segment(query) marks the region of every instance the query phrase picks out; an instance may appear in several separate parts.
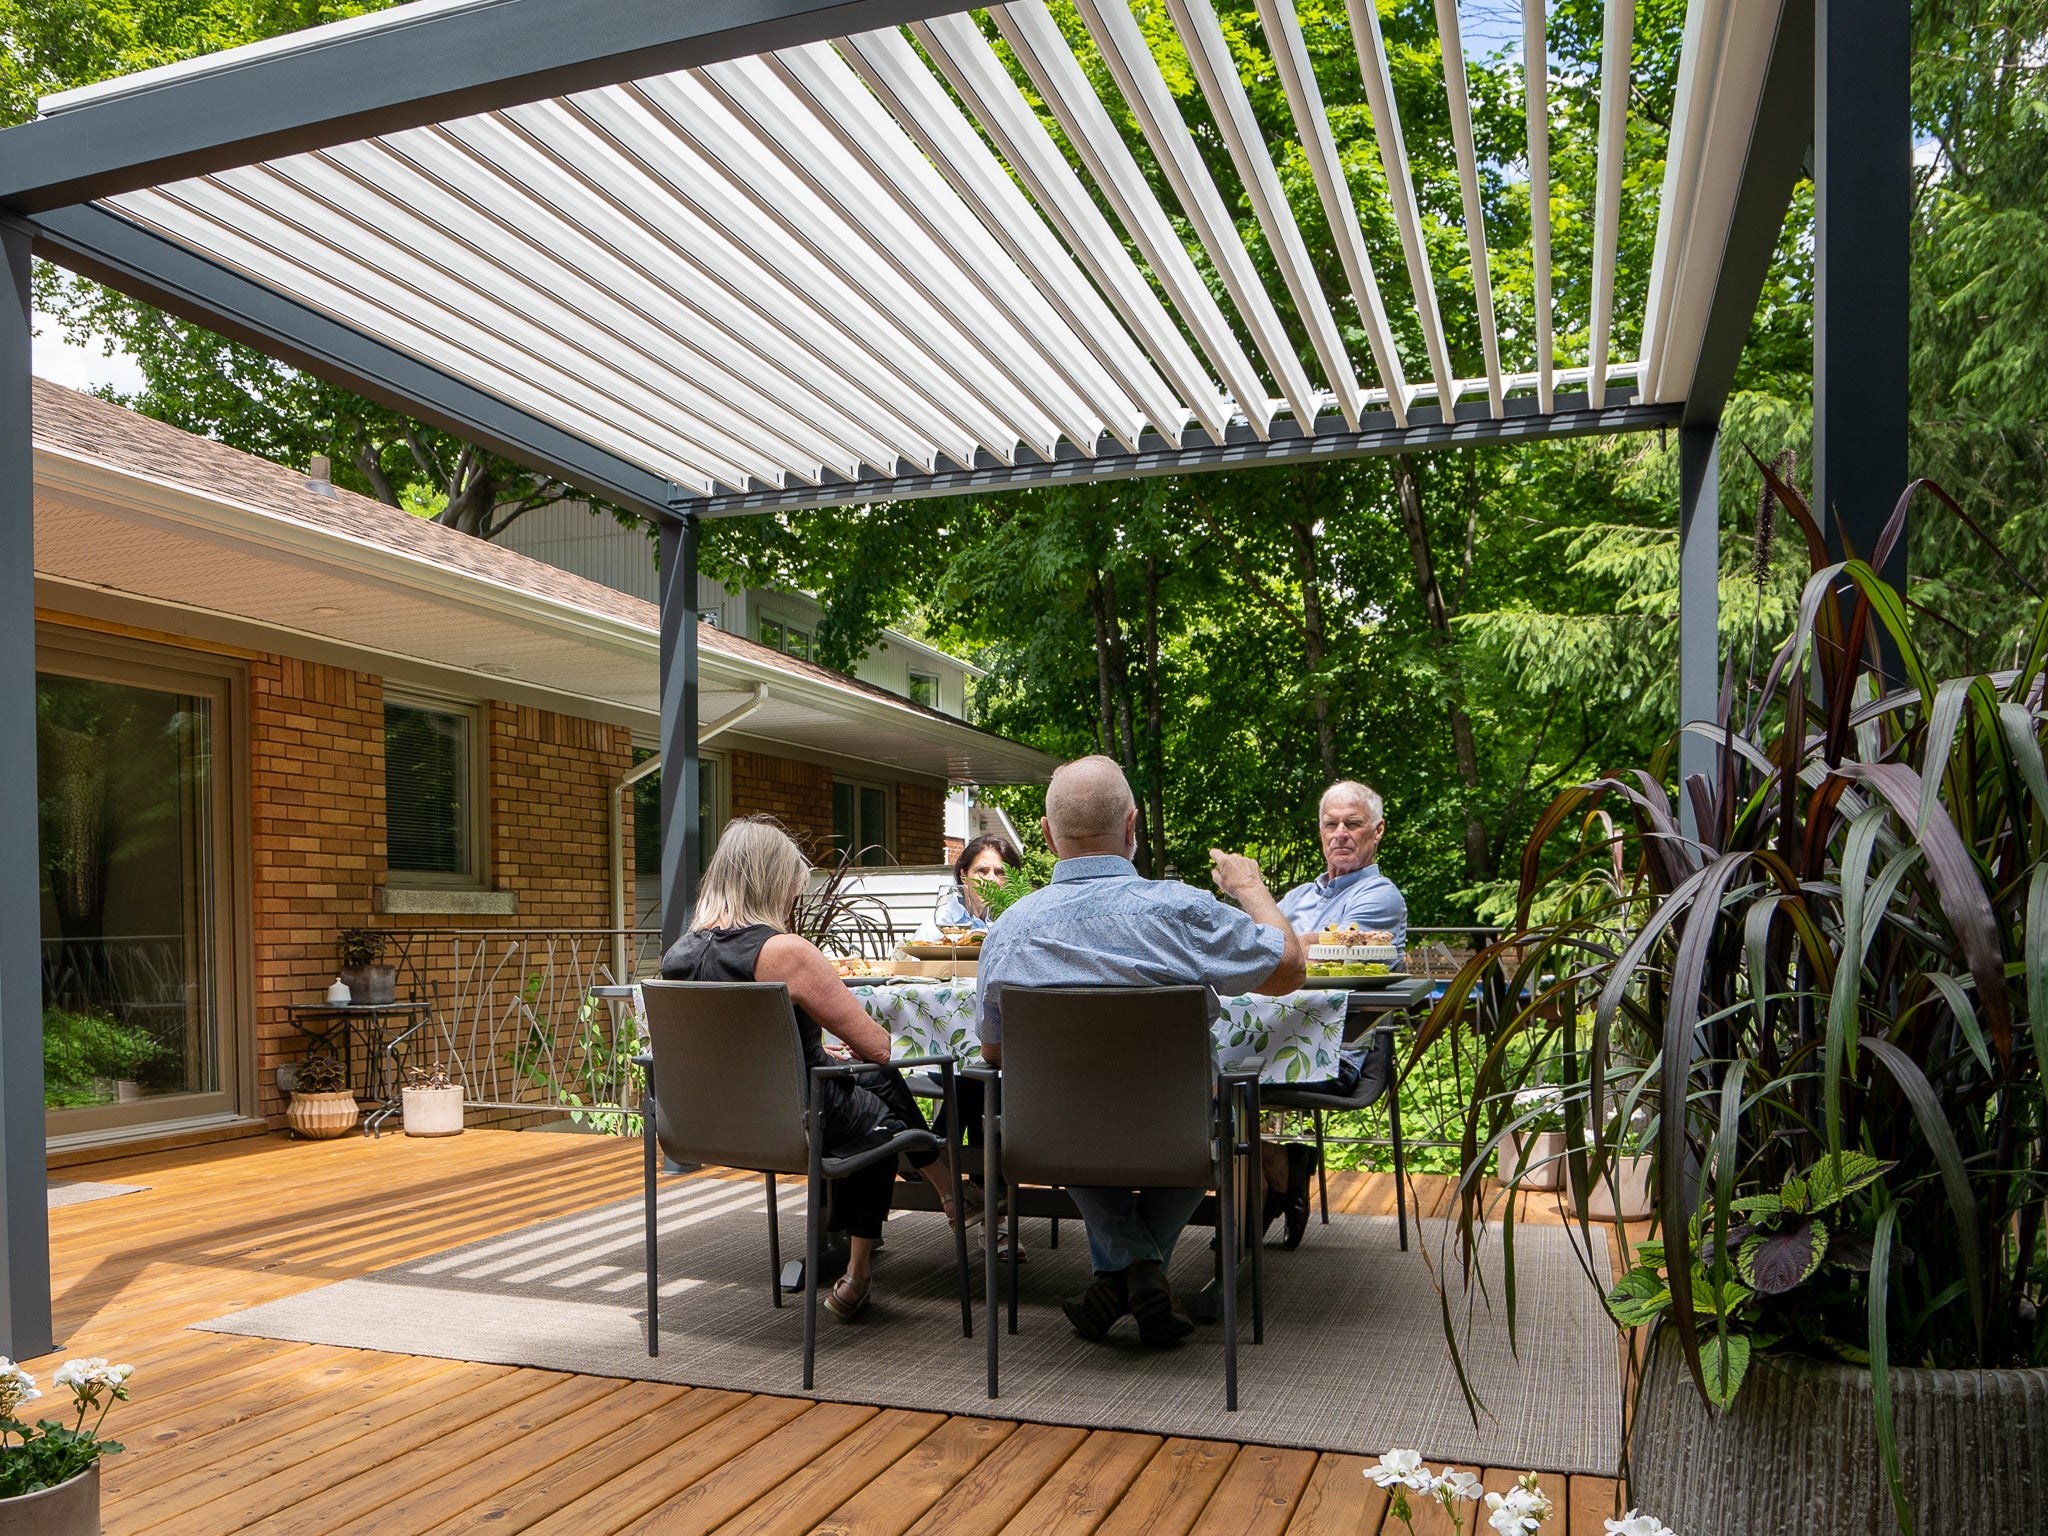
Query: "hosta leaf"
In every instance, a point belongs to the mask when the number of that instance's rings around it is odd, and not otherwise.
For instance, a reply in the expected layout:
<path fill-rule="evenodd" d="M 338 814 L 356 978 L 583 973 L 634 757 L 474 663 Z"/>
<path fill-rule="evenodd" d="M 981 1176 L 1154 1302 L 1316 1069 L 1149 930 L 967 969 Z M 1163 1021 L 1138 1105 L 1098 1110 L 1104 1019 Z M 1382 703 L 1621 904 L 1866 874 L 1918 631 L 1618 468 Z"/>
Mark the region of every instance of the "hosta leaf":
<path fill-rule="evenodd" d="M 1872 1183 L 1893 1165 L 1868 1154 L 1845 1150 L 1839 1156 L 1839 1168 L 1836 1157 L 1823 1157 L 1806 1175 L 1810 1211 L 1824 1211 Z"/>
<path fill-rule="evenodd" d="M 1701 1358 L 1702 1374 L 1710 1400 L 1719 1408 L 1726 1410 L 1732 1405 L 1746 1375 L 1751 1355 L 1751 1341 L 1741 1334 L 1732 1332 L 1725 1336 L 1710 1332 L 1701 1337 Z"/>
<path fill-rule="evenodd" d="M 1753 1234 L 1742 1243 L 1736 1254 L 1735 1267 L 1744 1282 L 1762 1295 L 1782 1294 L 1801 1284 L 1818 1268 L 1826 1254 L 1828 1233 L 1825 1223 L 1815 1216 L 1783 1232 Z"/>

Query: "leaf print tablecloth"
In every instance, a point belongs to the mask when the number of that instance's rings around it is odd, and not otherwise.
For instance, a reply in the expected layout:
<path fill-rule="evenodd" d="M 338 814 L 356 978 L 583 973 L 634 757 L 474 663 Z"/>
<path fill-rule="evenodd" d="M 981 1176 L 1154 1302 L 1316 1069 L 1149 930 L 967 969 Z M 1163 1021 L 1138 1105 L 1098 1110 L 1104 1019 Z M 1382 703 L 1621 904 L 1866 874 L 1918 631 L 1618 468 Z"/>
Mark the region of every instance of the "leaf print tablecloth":
<path fill-rule="evenodd" d="M 1349 994 L 1331 990 L 1305 990 L 1278 997 L 1244 995 L 1222 998 L 1222 1011 L 1212 1025 L 1219 1067 L 1231 1070 L 1258 1059 L 1260 1080 L 1271 1083 L 1317 1082 L 1336 1078 Z M 938 981 L 855 986 L 850 990 L 866 1011 L 890 1033 L 893 1056 L 952 1054 L 964 1065 L 980 1064 L 980 1055 L 974 1029 L 975 985 L 971 982 Z"/>

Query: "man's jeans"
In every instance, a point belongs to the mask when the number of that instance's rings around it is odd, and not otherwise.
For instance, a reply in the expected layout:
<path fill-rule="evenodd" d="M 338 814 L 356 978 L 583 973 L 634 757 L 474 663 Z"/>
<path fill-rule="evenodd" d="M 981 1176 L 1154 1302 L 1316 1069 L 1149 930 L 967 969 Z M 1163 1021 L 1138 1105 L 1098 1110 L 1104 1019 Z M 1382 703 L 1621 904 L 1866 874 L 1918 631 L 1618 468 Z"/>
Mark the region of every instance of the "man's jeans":
<path fill-rule="evenodd" d="M 1124 1271 L 1137 1262 L 1152 1261 L 1167 1265 L 1178 1237 L 1205 1195 L 1203 1190 L 1169 1188 L 1125 1189 L 1069 1186 L 1068 1193 L 1083 1216 L 1094 1273 L 1103 1274 Z"/>

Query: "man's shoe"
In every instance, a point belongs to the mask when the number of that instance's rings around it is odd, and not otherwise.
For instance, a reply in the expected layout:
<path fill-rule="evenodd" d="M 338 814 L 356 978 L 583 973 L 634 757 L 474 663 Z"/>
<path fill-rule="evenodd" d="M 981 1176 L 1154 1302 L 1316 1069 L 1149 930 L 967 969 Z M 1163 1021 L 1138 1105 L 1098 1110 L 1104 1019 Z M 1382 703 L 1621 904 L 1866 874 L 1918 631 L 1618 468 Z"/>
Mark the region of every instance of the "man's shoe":
<path fill-rule="evenodd" d="M 1092 1343 L 1102 1343 L 1116 1323 L 1130 1310 L 1126 1285 L 1126 1271 L 1096 1275 L 1090 1285 L 1080 1294 L 1062 1300 L 1061 1307 L 1078 1336 Z"/>
<path fill-rule="evenodd" d="M 1160 1264 L 1148 1261 L 1133 1266 L 1127 1273 L 1129 1309 L 1136 1320 L 1141 1340 L 1148 1346 L 1159 1347 L 1177 1343 L 1194 1331 L 1194 1323 L 1176 1300 Z"/>
<path fill-rule="evenodd" d="M 1317 1155 L 1314 1148 L 1305 1144 L 1291 1144 L 1288 1149 L 1289 1176 L 1285 1207 L 1285 1225 L 1284 1248 L 1291 1251 L 1299 1247 L 1310 1219 L 1310 1184 L 1317 1167 Z"/>

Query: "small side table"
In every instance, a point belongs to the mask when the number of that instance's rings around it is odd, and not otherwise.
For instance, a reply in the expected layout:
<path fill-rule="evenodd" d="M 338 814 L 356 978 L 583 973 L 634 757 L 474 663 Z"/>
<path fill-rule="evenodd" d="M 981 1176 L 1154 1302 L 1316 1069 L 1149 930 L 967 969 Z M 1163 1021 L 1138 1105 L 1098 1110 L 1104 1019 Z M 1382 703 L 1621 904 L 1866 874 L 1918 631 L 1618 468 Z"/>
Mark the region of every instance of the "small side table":
<path fill-rule="evenodd" d="M 337 1056 L 343 1067 L 345 1089 L 383 1104 L 396 1097 L 396 1083 L 384 1083 L 381 1092 L 373 1080 L 377 1058 L 384 1053 L 389 1035 L 405 1033 L 430 1017 L 430 1007 L 427 1001 L 415 999 L 377 1005 L 294 1005 L 286 1009 L 290 1023 L 309 1043 L 309 1051 Z M 359 1084 L 353 1067 L 359 1049 L 365 1069 L 365 1081 Z"/>

